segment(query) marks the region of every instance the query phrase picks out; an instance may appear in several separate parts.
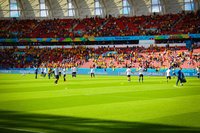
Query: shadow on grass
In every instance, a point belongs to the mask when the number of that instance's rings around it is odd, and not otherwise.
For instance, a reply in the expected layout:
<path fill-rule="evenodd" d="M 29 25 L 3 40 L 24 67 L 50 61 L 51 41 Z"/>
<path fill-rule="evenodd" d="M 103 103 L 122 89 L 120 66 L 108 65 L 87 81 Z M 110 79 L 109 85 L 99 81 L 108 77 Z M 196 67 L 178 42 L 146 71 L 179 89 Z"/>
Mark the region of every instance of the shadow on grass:
<path fill-rule="evenodd" d="M 92 119 L 62 116 L 51 115 L 33 114 L 29 114 L 20 112 L 6 111 L 0 111 L 0 132 L 3 133 L 26 133 L 24 132 L 33 133 L 67 133 L 71 132 L 92 133 L 125 133 L 129 132 L 136 133 L 177 133 L 199 132 L 200 132 L 200 128 L 194 128 L 186 127 L 174 126 L 155 124 L 142 123 L 117 121 L 107 120 Z"/>

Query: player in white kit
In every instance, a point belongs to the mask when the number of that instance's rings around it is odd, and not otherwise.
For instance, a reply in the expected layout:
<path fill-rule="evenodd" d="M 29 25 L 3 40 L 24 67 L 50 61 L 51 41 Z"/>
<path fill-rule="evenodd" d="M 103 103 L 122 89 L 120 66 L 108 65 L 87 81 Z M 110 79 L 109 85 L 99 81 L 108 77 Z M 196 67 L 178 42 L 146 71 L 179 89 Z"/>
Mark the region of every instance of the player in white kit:
<path fill-rule="evenodd" d="M 131 73 L 132 73 L 130 68 L 129 66 L 126 70 L 126 72 L 127 78 L 130 83 L 131 80 Z"/>
<path fill-rule="evenodd" d="M 169 78 L 170 80 L 171 78 L 171 73 L 170 75 L 171 71 L 170 69 L 171 68 L 167 69 L 166 73 L 167 83 Z"/>

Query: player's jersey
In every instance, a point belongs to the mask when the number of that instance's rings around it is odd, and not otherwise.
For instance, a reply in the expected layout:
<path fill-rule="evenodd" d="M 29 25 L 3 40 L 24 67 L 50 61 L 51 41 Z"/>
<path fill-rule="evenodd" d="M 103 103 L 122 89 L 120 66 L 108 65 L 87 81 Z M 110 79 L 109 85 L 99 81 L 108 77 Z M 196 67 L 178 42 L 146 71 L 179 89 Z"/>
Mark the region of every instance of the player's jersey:
<path fill-rule="evenodd" d="M 44 68 L 44 71 L 42 72 L 47 73 L 48 72 L 48 68 Z"/>
<path fill-rule="evenodd" d="M 76 72 L 76 67 L 73 67 L 72 70 L 72 72 Z"/>
<path fill-rule="evenodd" d="M 90 73 L 94 73 L 95 72 L 94 68 L 91 68 L 91 69 Z"/>
<path fill-rule="evenodd" d="M 169 68 L 166 72 L 166 76 L 170 76 L 170 74 L 171 70 Z"/>
<path fill-rule="evenodd" d="M 41 70 L 42 74 L 44 72 L 44 68 L 42 66 Z"/>
<path fill-rule="evenodd" d="M 198 74 L 199 72 L 200 74 L 200 68 L 197 67 L 196 69 Z"/>
<path fill-rule="evenodd" d="M 139 68 L 138 72 L 139 70 L 139 75 L 143 74 L 144 69 L 143 68 Z"/>
<path fill-rule="evenodd" d="M 39 73 L 38 72 L 38 68 L 35 68 L 35 74 Z"/>
<path fill-rule="evenodd" d="M 62 72 L 62 68 L 59 67 L 58 70 L 60 72 Z"/>
<path fill-rule="evenodd" d="M 62 69 L 63 75 L 66 75 L 66 68 L 64 68 Z"/>
<path fill-rule="evenodd" d="M 128 67 L 126 71 L 127 75 L 131 75 L 131 69 L 129 68 Z"/>
<path fill-rule="evenodd" d="M 55 68 L 54 71 L 55 75 L 59 75 L 59 71 L 58 68 Z"/>

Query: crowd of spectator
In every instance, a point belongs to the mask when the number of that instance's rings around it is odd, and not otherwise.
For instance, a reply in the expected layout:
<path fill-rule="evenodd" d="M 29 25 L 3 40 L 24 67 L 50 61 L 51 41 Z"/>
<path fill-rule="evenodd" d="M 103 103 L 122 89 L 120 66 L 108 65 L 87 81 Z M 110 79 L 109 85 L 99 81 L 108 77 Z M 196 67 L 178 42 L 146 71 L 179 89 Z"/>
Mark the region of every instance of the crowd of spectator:
<path fill-rule="evenodd" d="M 73 38 L 76 37 L 84 37 L 93 36 L 97 37 L 102 36 L 119 36 L 142 35 L 153 35 L 176 34 L 200 33 L 200 11 L 195 12 L 184 12 L 176 14 L 166 14 L 164 15 L 154 14 L 147 16 L 138 16 L 128 17 L 124 16 L 116 17 L 112 17 L 111 15 L 104 17 L 106 18 L 95 17 L 80 19 L 62 19 L 40 20 L 20 20 L 16 19 L 6 20 L 0 20 L 0 38 L 35 38 L 40 37 L 44 38 L 69 37 Z"/>
<path fill-rule="evenodd" d="M 192 68 L 197 66 L 200 64 L 198 64 L 200 60 L 200 55 L 196 51 L 193 55 L 193 52 L 188 52 L 185 47 L 175 47 L 167 48 L 167 49 L 163 47 L 152 46 L 148 48 L 140 47 L 134 47 L 130 48 L 128 47 L 126 48 L 114 49 L 114 51 L 117 51 L 117 54 L 113 54 L 106 56 L 108 57 L 103 57 L 101 54 L 98 59 L 94 59 L 93 62 L 100 68 L 107 68 L 107 67 L 111 68 L 115 68 L 124 67 L 126 68 L 130 66 L 135 68 L 141 65 L 142 66 L 146 68 L 154 68 L 152 69 L 162 68 L 177 67 L 181 66 L 184 68 Z"/>
<path fill-rule="evenodd" d="M 184 68 L 189 68 L 198 66 L 200 61 L 200 56 L 199 54 L 200 48 L 194 49 L 198 51 L 194 52 L 190 51 L 189 53 L 186 47 L 168 47 L 170 48 L 162 47 L 158 47 L 153 45 L 148 48 L 140 47 L 128 47 L 122 48 L 110 47 L 88 48 L 84 46 L 75 47 L 69 48 L 52 48 L 48 47 L 44 48 L 32 47 L 28 46 L 24 49 L 20 49 L 16 47 L 14 48 L 10 48 L 0 49 L 0 68 L 32 68 L 36 66 L 41 66 L 41 64 L 45 64 L 49 66 L 53 66 L 55 64 L 63 64 L 69 68 L 73 66 L 84 67 L 90 67 L 94 65 L 98 68 L 119 68 L 131 66 L 132 67 L 137 67 L 141 65 L 146 68 L 156 68 L 154 69 L 160 68 L 177 67 L 181 66 Z M 109 53 L 110 52 L 112 53 L 105 55 L 105 53 Z"/>
<path fill-rule="evenodd" d="M 39 66 L 43 63 L 47 64 L 62 63 L 60 64 L 66 63 L 68 68 L 74 65 L 75 65 L 79 66 L 85 62 L 88 54 L 88 52 L 85 47 L 75 48 L 66 49 L 60 48 L 56 48 L 52 49 L 47 47 L 48 48 L 29 47 L 28 46 L 24 49 L 15 48 L 1 49 L 0 52 L 0 67 L 7 68 L 29 68 L 37 66 L 35 65 Z"/>

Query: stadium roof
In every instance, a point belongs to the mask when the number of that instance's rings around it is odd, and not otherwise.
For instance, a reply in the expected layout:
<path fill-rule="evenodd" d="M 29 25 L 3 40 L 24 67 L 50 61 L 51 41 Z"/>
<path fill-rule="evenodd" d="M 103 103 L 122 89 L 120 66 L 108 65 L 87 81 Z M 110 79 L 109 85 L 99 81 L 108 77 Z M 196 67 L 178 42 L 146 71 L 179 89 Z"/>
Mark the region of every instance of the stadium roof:
<path fill-rule="evenodd" d="M 90 17 L 95 16 L 100 16 L 104 17 L 109 14 L 113 16 L 128 15 L 126 16 L 144 15 L 148 15 L 155 12 L 162 14 L 175 13 L 181 12 L 183 10 L 196 10 L 200 9 L 200 0 L 0 0 L 0 18 L 18 17 L 23 18 L 85 18 L 86 16 Z"/>

